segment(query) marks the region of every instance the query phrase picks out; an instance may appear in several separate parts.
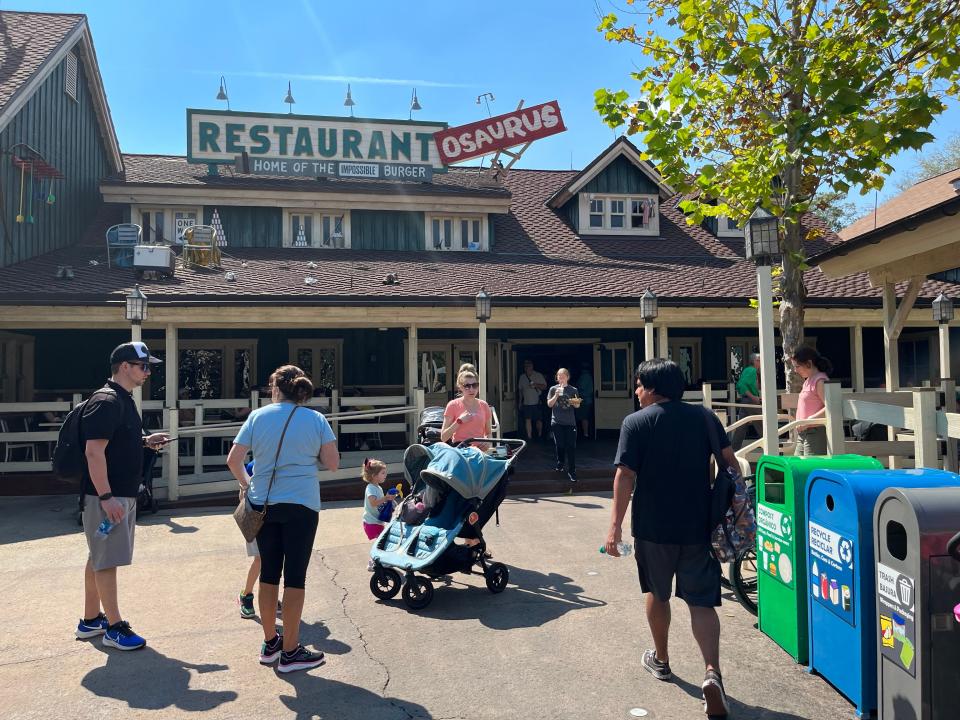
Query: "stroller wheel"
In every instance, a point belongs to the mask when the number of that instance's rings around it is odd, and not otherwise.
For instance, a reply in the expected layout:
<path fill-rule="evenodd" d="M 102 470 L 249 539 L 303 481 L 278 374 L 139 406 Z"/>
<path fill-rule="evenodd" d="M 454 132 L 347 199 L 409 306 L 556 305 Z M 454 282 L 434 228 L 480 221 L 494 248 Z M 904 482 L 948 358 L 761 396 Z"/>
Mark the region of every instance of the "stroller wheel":
<path fill-rule="evenodd" d="M 490 565 L 484 573 L 487 587 L 494 594 L 502 592 L 506 588 L 509 577 L 509 569 L 503 564 L 498 562 Z"/>
<path fill-rule="evenodd" d="M 370 583 L 370 589 L 376 597 L 382 600 L 389 600 L 396 596 L 400 589 L 401 583 L 401 578 L 399 573 L 393 568 L 381 568 L 371 576 Z"/>
<path fill-rule="evenodd" d="M 432 601 L 434 593 L 433 585 L 428 578 L 414 576 L 403 586 L 402 595 L 404 601 L 408 607 L 414 610 L 418 610 L 424 608 Z"/>

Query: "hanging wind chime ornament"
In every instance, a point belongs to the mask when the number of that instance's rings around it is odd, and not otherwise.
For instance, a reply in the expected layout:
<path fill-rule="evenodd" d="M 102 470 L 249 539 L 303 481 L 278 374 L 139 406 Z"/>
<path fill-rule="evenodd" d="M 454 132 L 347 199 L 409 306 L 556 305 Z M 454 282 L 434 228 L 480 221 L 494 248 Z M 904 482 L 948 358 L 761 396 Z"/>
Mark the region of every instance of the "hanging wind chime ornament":
<path fill-rule="evenodd" d="M 26 221 L 29 225 L 34 223 L 34 218 L 32 212 L 34 189 L 34 171 L 33 166 L 31 163 L 30 172 L 30 191 L 28 197 L 28 211 Z"/>
<path fill-rule="evenodd" d="M 46 205 L 54 205 L 56 198 L 52 190 L 53 177 L 50 177 L 48 181 L 48 191 L 46 197 Z"/>
<path fill-rule="evenodd" d="M 25 218 L 23 214 L 23 199 L 25 180 L 25 164 L 21 164 L 21 179 L 20 196 L 19 211 L 15 219 L 16 223 L 23 223 Z"/>

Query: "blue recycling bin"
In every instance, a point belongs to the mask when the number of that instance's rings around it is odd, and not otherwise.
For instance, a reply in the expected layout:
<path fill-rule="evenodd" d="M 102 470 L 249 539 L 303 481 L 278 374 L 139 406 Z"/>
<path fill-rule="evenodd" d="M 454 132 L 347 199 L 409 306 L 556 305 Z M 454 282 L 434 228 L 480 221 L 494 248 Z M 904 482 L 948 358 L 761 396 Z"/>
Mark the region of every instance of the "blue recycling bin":
<path fill-rule="evenodd" d="M 809 667 L 827 680 L 854 704 L 860 717 L 874 713 L 877 706 L 876 646 L 879 630 L 875 608 L 875 569 L 872 513 L 878 497 L 887 487 L 931 487 L 960 486 L 960 476 L 949 472 L 931 469 L 901 470 L 819 470 L 811 472 L 806 483 L 807 531 L 806 579 L 809 623 Z"/>

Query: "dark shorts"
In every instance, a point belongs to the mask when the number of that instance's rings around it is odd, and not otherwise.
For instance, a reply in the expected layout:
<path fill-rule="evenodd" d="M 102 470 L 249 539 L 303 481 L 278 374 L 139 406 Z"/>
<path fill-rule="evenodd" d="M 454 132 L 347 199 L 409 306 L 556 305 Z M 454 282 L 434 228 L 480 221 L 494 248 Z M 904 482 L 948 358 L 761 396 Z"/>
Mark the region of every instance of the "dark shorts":
<path fill-rule="evenodd" d="M 704 607 L 717 607 L 721 605 L 720 588 L 720 565 L 706 544 L 692 545 L 661 544 L 636 539 L 635 551 L 641 588 L 644 593 L 652 592 L 658 600 L 665 602 L 670 599 L 674 576 L 676 579 L 676 596 L 691 606 Z"/>
<path fill-rule="evenodd" d="M 523 419 L 537 420 L 542 421 L 543 417 L 541 407 L 538 403 L 537 405 L 520 405 L 520 418 Z"/>
<path fill-rule="evenodd" d="M 575 416 L 577 421 L 588 420 L 592 419 L 593 403 L 582 403 L 580 407 L 575 408 Z"/>

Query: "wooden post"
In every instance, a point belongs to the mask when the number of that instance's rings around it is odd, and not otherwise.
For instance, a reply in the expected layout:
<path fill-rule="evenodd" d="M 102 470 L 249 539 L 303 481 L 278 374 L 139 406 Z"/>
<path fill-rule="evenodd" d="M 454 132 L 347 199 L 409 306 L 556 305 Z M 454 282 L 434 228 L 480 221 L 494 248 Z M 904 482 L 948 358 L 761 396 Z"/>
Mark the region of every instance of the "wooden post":
<path fill-rule="evenodd" d="M 943 411 L 947 413 L 957 413 L 956 381 L 951 378 L 941 379 L 940 386 L 944 396 Z M 960 470 L 958 460 L 958 440 L 947 436 L 945 446 L 944 469 L 956 473 Z"/>
<path fill-rule="evenodd" d="M 179 371 L 178 331 L 175 325 L 167 324 L 165 335 L 165 380 L 164 417 L 165 427 L 174 441 L 168 445 L 163 455 L 163 471 L 167 486 L 167 501 L 176 501 L 179 497 L 179 445 L 176 439 L 179 435 L 179 414 L 178 407 L 179 393 L 178 389 Z"/>
<path fill-rule="evenodd" d="M 950 340 L 950 331 L 949 324 L 945 323 L 939 323 L 939 348 L 940 378 L 948 378 L 952 377 L 951 371 Z"/>
<path fill-rule="evenodd" d="M 654 338 L 654 327 L 653 323 L 649 321 L 644 321 L 644 360 L 650 360 L 655 357 Z"/>
<path fill-rule="evenodd" d="M 203 452 L 204 438 L 201 432 L 193 433 L 194 441 L 194 464 L 195 482 L 199 482 L 199 477 L 203 472 Z M 202 402 L 194 408 L 194 427 L 201 427 L 204 423 L 204 408 Z"/>
<path fill-rule="evenodd" d="M 825 412 L 827 421 L 826 427 L 827 441 L 827 455 L 836 455 L 843 454 L 845 450 L 845 439 L 844 434 L 842 388 L 840 383 L 834 382 L 826 382 L 824 387 Z"/>
<path fill-rule="evenodd" d="M 418 427 L 422 413 L 425 407 L 425 388 L 419 387 L 414 390 L 414 395 L 416 411 L 415 418 L 413 424 L 413 441 L 416 442 L 416 428 Z"/>
<path fill-rule="evenodd" d="M 898 347 L 899 329 L 895 328 L 894 321 L 896 313 L 896 291 L 894 283 L 886 282 L 883 287 L 883 319 L 885 366 L 885 387 L 888 392 L 893 392 L 899 388 L 899 360 Z"/>
<path fill-rule="evenodd" d="M 668 327 L 664 324 L 658 325 L 658 358 L 667 359 L 669 355 L 668 334 Z"/>
<path fill-rule="evenodd" d="M 936 416 L 936 395 L 933 389 L 926 389 L 913 391 L 913 405 L 915 420 L 915 468 L 932 468 L 939 469 L 938 444 Z"/>
<path fill-rule="evenodd" d="M 408 403 L 413 404 L 413 391 L 419 384 L 418 361 L 418 331 L 416 325 L 410 325 L 407 329 L 407 387 Z"/>
<path fill-rule="evenodd" d="M 486 322 L 481 320 L 479 323 L 478 343 L 477 367 L 479 387 L 478 393 L 481 400 L 486 401 L 487 399 L 486 389 L 487 385 L 486 369 L 487 363 L 487 331 Z"/>
<path fill-rule="evenodd" d="M 710 383 L 703 383 L 702 386 L 703 401 L 702 403 L 704 407 L 710 410 L 713 409 L 712 386 Z"/>
<path fill-rule="evenodd" d="M 775 339 L 773 317 L 772 280 L 770 265 L 758 265 L 756 271 L 758 292 L 759 322 L 759 340 L 761 360 L 761 384 L 763 447 L 765 455 L 780 455 L 780 449 L 777 420 L 778 406 L 775 367 Z"/>
<path fill-rule="evenodd" d="M 852 384 L 854 392 L 863 392 L 865 388 L 863 348 L 863 328 L 861 324 L 857 324 L 851 329 L 852 335 L 852 355 L 851 359 L 852 377 Z"/>
<path fill-rule="evenodd" d="M 330 414 L 333 415 L 340 411 L 340 403 L 339 390 L 333 389 L 330 396 Z M 334 434 L 339 437 L 339 421 L 335 419 L 330 421 Z"/>

